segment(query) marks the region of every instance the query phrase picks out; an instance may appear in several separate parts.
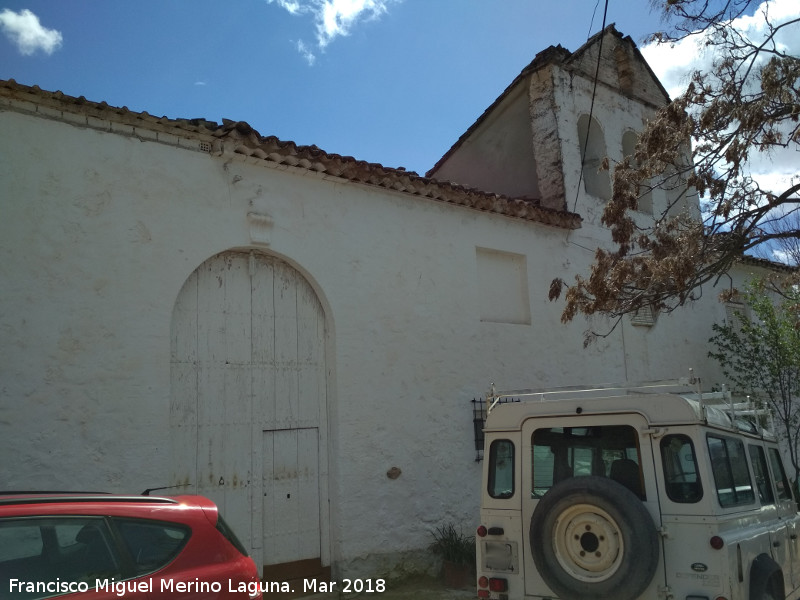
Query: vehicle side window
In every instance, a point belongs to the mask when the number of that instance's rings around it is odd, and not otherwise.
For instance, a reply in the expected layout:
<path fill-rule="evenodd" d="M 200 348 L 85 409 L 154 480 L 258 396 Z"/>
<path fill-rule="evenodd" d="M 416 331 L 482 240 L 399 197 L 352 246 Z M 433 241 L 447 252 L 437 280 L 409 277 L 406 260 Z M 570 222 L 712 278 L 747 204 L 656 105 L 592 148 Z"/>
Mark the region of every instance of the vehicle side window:
<path fill-rule="evenodd" d="M 696 455 L 692 441 L 688 436 L 680 434 L 665 435 L 660 444 L 666 491 L 668 496 L 673 502 L 682 503 L 694 503 L 699 501 L 703 495 L 702 485 L 698 475 Z"/>
<path fill-rule="evenodd" d="M 30 582 L 48 582 L 54 580 L 54 573 L 62 581 L 88 584 L 89 588 L 94 588 L 97 579 L 120 578 L 121 573 L 118 559 L 114 553 L 110 533 L 103 518 L 65 517 L 48 517 L 0 520 L 0 581 L 8 581 L 12 578 Z M 41 598 L 53 596 L 52 592 L 42 590 L 25 596 L 29 598 Z"/>
<path fill-rule="evenodd" d="M 720 506 L 727 507 L 754 503 L 755 498 L 745 453 L 743 442 L 739 439 L 709 435 L 707 439 L 713 474 Z"/>
<path fill-rule="evenodd" d="M 78 543 L 77 540 L 78 535 L 83 526 L 83 523 L 69 522 L 62 522 L 54 530 L 58 544 L 60 548 L 68 548 L 73 546 Z"/>
<path fill-rule="evenodd" d="M 637 432 L 633 427 L 624 425 L 612 426 L 570 427 L 543 428 L 535 430 L 532 437 L 532 460 L 533 472 L 531 493 L 533 498 L 540 498 L 554 485 L 566 478 L 589 475 L 609 477 L 627 488 L 641 499 L 645 499 Z"/>
<path fill-rule="evenodd" d="M 777 448 L 768 448 L 769 459 L 775 481 L 775 486 L 779 500 L 787 500 L 792 498 L 792 494 L 790 485 L 783 466 L 780 454 Z"/>
<path fill-rule="evenodd" d="M 41 556 L 43 549 L 43 544 L 40 531 L 38 526 L 26 526 L 25 522 L 13 521 L 0 521 L 0 568 L 8 561 L 19 559 L 31 558 Z"/>
<path fill-rule="evenodd" d="M 190 529 L 185 526 L 165 522 L 115 518 L 114 522 L 135 564 L 136 575 L 142 575 L 153 572 L 167 565 L 179 552 L 188 540 L 190 536 Z"/>
<path fill-rule="evenodd" d="M 748 445 L 748 449 L 755 479 L 756 487 L 761 504 L 764 505 L 774 504 L 774 498 L 771 481 L 767 465 L 764 448 L 760 446 Z"/>
<path fill-rule="evenodd" d="M 489 460 L 488 493 L 493 498 L 505 499 L 510 498 L 514 495 L 515 488 L 514 467 L 515 451 L 513 442 L 509 440 L 494 440 L 490 445 Z"/>

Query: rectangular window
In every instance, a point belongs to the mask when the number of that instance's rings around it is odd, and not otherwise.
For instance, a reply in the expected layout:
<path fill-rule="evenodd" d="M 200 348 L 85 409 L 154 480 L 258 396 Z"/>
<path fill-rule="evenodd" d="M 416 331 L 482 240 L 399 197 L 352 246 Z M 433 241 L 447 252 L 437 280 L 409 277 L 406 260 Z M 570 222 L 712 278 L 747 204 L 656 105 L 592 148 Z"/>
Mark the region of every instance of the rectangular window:
<path fill-rule="evenodd" d="M 652 306 L 645 306 L 636 310 L 631 317 L 631 321 L 633 325 L 650 327 L 655 324 L 656 314 Z"/>
<path fill-rule="evenodd" d="M 771 481 L 767 465 L 764 448 L 760 446 L 749 445 L 748 448 L 755 478 L 756 488 L 761 504 L 765 505 L 774 504 L 774 499 Z"/>
<path fill-rule="evenodd" d="M 491 443 L 489 459 L 488 493 L 493 498 L 505 499 L 513 497 L 515 489 L 514 464 L 515 454 L 514 444 L 509 440 L 496 440 Z"/>
<path fill-rule="evenodd" d="M 783 466 L 780 454 L 777 448 L 769 448 L 769 459 L 775 481 L 775 486 L 779 500 L 785 500 L 793 498 L 790 485 Z"/>
<path fill-rule="evenodd" d="M 541 498 L 553 485 L 567 478 L 590 475 L 609 477 L 628 488 L 641 499 L 645 499 L 637 432 L 632 426 L 605 426 L 537 429 L 532 435 L 532 448 L 533 481 L 531 493 L 533 498 Z"/>
<path fill-rule="evenodd" d="M 694 503 L 699 501 L 703 495 L 702 485 L 698 475 L 696 455 L 691 439 L 687 436 L 678 434 L 664 436 L 660 443 L 666 491 L 668 496 L 673 502 L 682 503 Z"/>
<path fill-rule="evenodd" d="M 745 453 L 743 441 L 736 439 L 709 435 L 707 440 L 712 467 L 719 503 L 722 508 L 755 503 L 755 498 Z"/>

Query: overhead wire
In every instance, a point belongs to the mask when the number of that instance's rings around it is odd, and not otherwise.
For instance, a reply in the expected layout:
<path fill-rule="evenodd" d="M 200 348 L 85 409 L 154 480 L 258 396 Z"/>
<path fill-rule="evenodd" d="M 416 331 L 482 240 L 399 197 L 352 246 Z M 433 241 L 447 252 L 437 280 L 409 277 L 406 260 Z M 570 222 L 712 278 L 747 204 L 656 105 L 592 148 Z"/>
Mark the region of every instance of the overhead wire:
<path fill-rule="evenodd" d="M 606 27 L 606 23 L 609 0 L 605 0 L 603 17 L 597 61 L 593 84 L 587 128 L 581 154 L 581 165 L 578 183 L 572 212 L 575 212 L 580 192 L 580 187 L 583 180 L 583 171 L 588 145 L 589 138 L 592 128 L 593 111 L 596 97 L 602 53 L 604 36 L 602 34 Z M 592 18 L 590 25 L 590 34 L 594 19 L 594 12 Z M 592 37 L 589 34 L 587 41 Z M 597 3 L 594 7 L 596 11 Z"/>

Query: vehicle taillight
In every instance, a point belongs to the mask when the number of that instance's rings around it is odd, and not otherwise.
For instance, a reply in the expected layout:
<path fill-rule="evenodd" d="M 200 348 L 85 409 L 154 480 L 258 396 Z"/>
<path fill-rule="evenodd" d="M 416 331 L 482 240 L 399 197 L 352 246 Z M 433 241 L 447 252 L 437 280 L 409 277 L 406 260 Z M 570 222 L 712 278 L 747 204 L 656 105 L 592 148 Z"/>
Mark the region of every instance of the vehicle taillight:
<path fill-rule="evenodd" d="M 712 548 L 718 550 L 724 547 L 724 542 L 722 538 L 718 536 L 713 536 L 710 540 L 710 544 Z"/>
<path fill-rule="evenodd" d="M 487 528 L 482 525 L 477 528 L 477 535 L 480 537 L 485 537 L 487 534 Z"/>
<path fill-rule="evenodd" d="M 508 590 L 507 580 L 503 578 L 490 578 L 489 581 L 489 590 L 496 592 L 504 592 Z"/>
<path fill-rule="evenodd" d="M 479 589 L 476 595 L 480 598 L 489 598 L 491 592 L 487 589 Z"/>
<path fill-rule="evenodd" d="M 485 576 L 481 576 L 478 581 L 478 586 L 481 588 L 488 588 L 489 584 L 489 578 Z"/>

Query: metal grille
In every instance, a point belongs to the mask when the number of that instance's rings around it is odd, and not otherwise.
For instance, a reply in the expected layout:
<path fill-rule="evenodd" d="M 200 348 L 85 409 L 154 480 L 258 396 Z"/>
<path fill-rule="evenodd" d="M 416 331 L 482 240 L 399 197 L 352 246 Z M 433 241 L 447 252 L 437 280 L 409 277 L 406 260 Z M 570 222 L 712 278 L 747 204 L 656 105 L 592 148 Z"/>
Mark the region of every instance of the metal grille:
<path fill-rule="evenodd" d="M 475 461 L 479 462 L 483 460 L 484 442 L 484 434 L 483 430 L 486 417 L 486 401 L 484 397 L 480 397 L 471 399 L 473 418 L 473 428 L 476 454 Z M 501 398 L 498 403 L 520 402 L 520 398 Z"/>

